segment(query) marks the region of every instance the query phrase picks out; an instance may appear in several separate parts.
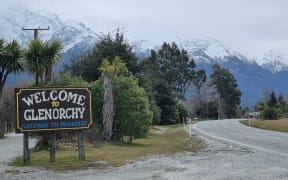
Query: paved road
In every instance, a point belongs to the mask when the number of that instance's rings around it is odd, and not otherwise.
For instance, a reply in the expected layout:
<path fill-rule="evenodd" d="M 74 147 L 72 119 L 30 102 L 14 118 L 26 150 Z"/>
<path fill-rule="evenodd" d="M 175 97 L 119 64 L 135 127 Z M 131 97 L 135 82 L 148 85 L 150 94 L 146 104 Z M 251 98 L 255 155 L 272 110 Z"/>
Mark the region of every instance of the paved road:
<path fill-rule="evenodd" d="M 288 157 L 288 133 L 277 132 L 273 131 L 268 131 L 246 126 L 240 123 L 239 124 L 239 120 L 218 120 L 214 121 L 206 121 L 198 123 L 193 126 L 194 129 L 204 135 L 231 143 L 233 143 L 250 148 L 255 149 L 266 152 Z"/>
<path fill-rule="evenodd" d="M 21 138 L 17 137 L 11 137 L 6 140 L 0 140 L 0 152 L 7 146 L 5 152 L 11 150 L 10 158 L 0 153 L 0 180 L 56 180 L 60 179 L 77 180 L 148 180 L 229 180 L 288 180 L 288 175 L 287 134 L 260 130 L 254 128 L 246 127 L 238 123 L 237 120 L 200 122 L 193 126 L 187 126 L 186 129 L 194 136 L 199 134 L 208 146 L 203 151 L 196 153 L 183 153 L 174 155 L 149 157 L 142 160 L 119 167 L 102 170 L 91 169 L 80 171 L 58 172 L 50 171 L 39 168 L 28 168 L 10 167 L 4 164 L 17 154 L 21 153 Z M 14 151 L 18 146 L 19 150 Z"/>

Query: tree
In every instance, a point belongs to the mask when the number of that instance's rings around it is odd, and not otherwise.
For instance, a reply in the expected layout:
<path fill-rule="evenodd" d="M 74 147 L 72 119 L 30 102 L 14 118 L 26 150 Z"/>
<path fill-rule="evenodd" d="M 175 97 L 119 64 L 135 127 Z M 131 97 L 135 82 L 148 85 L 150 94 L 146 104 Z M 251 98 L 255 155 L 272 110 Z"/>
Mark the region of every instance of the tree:
<path fill-rule="evenodd" d="M 207 81 L 207 82 L 203 84 L 201 88 L 200 95 L 199 95 L 196 93 L 193 94 L 190 98 L 187 104 L 187 107 L 191 116 L 194 117 L 208 119 L 218 119 L 218 102 L 217 98 L 218 94 L 215 89 L 216 88 L 212 88 L 210 84 L 211 84 L 210 81 Z"/>
<path fill-rule="evenodd" d="M 161 78 L 165 79 L 168 83 L 176 97 L 180 98 L 184 98 L 184 93 L 185 95 L 186 90 L 191 83 L 194 77 L 195 71 L 194 69 L 196 65 L 193 59 L 189 59 L 189 57 L 186 50 L 181 49 L 180 50 L 174 41 L 171 45 L 168 43 L 164 42 L 161 48 L 158 52 L 158 61 L 160 68 Z"/>
<path fill-rule="evenodd" d="M 13 40 L 10 42 L 6 43 L 4 39 L 0 39 L 0 112 L 1 110 L 0 119 L 1 117 L 0 126 L 0 138 L 4 138 L 4 129 L 3 108 L 3 91 L 8 75 L 12 73 L 16 73 L 20 71 L 23 71 L 23 67 L 21 61 L 22 54 L 19 43 L 15 40 Z"/>
<path fill-rule="evenodd" d="M 150 126 L 152 121 L 153 115 L 152 111 L 150 109 L 149 99 L 144 89 L 139 87 L 137 79 L 131 76 L 127 77 L 121 76 L 116 79 L 113 83 L 114 90 L 113 91 L 115 95 L 115 121 L 113 129 L 113 138 L 119 139 L 124 136 L 130 136 L 129 141 L 131 142 L 133 138 L 138 138 L 146 136 L 148 133 L 149 126 Z"/>
<path fill-rule="evenodd" d="M 113 127 L 114 105 L 112 87 L 112 82 L 115 77 L 122 71 L 126 71 L 126 67 L 125 64 L 121 61 L 119 57 L 115 57 L 112 63 L 111 64 L 107 58 L 103 60 L 101 67 L 99 69 L 102 73 L 104 81 L 104 97 L 103 112 L 102 110 L 103 116 L 103 128 L 104 126 L 103 134 L 103 138 L 107 141 L 109 142 L 111 138 L 112 134 Z"/>
<path fill-rule="evenodd" d="M 200 70 L 195 73 L 195 76 L 192 82 L 196 89 L 196 94 L 198 98 L 199 107 L 197 109 L 197 116 L 199 116 L 203 117 L 203 110 L 204 108 L 202 106 L 201 94 L 200 91 L 206 81 L 206 75 L 204 70 Z"/>
<path fill-rule="evenodd" d="M 126 64 L 128 71 L 135 75 L 138 71 L 137 59 L 133 51 L 132 46 L 125 40 L 124 35 L 118 28 L 115 33 L 115 34 L 111 35 L 111 32 L 105 35 L 101 35 L 99 40 L 93 49 L 88 51 L 81 56 L 76 58 L 72 60 L 70 65 L 65 65 L 65 71 L 71 71 L 72 75 L 78 76 L 82 76 L 83 79 L 89 82 L 93 82 L 101 76 L 101 72 L 98 68 L 102 65 L 102 61 L 107 58 L 109 61 L 114 59 L 118 55 L 122 61 Z"/>
<path fill-rule="evenodd" d="M 164 80 L 160 80 L 158 84 L 156 84 L 155 88 L 158 89 L 157 94 L 155 94 L 155 99 L 157 103 L 161 110 L 161 117 L 160 124 L 173 124 L 177 123 L 178 118 L 178 114 L 176 112 L 176 105 L 177 101 L 174 96 L 173 93 L 173 92 L 168 83 Z"/>
<path fill-rule="evenodd" d="M 258 103 L 258 107 L 261 113 L 261 117 L 264 119 L 270 120 L 274 120 L 277 119 L 282 116 L 285 116 L 286 110 L 286 104 L 283 99 L 284 99 L 283 95 L 280 94 L 278 98 L 277 98 L 275 93 L 272 89 L 269 99 L 266 102 L 264 101 Z"/>
<path fill-rule="evenodd" d="M 45 56 L 48 61 L 47 63 L 47 67 L 45 71 L 45 83 L 48 83 L 52 78 L 52 68 L 56 63 L 59 59 L 61 54 L 60 55 L 61 49 L 61 42 L 59 41 L 51 41 L 53 42 L 48 42 L 45 44 L 44 51 Z"/>
<path fill-rule="evenodd" d="M 274 91 L 272 91 L 270 95 L 270 100 L 269 98 L 268 104 L 273 107 L 274 106 L 278 103 L 277 100 L 277 98 Z"/>
<path fill-rule="evenodd" d="M 238 86 L 237 82 L 232 73 L 228 70 L 224 68 L 217 64 L 214 64 L 212 68 L 213 68 L 213 72 L 210 77 L 211 79 L 211 86 L 213 86 L 216 90 L 219 95 L 218 98 L 219 103 L 218 104 L 219 114 L 223 116 L 220 116 L 221 119 L 225 116 L 228 118 L 234 117 L 236 114 L 236 110 L 238 105 L 239 107 L 241 99 L 241 92 Z M 220 113 L 222 112 L 224 113 L 223 115 Z"/>
<path fill-rule="evenodd" d="M 129 136 L 130 142 L 134 138 L 144 137 L 148 133 L 148 129 L 151 124 L 153 114 L 149 106 L 149 100 L 147 95 L 143 88 L 139 87 L 138 82 L 136 78 L 132 76 L 125 76 L 121 75 L 116 78 L 112 81 L 113 87 L 114 113 L 113 122 L 113 131 L 111 139 L 118 140 L 122 139 L 123 141 L 123 136 Z M 96 81 L 91 84 L 92 88 L 92 96 L 93 120 L 97 126 L 97 129 L 101 131 L 104 125 L 103 123 L 103 118 L 101 110 L 104 104 L 103 99 L 104 94 L 103 83 L 103 78 L 101 77 Z"/>
<path fill-rule="evenodd" d="M 189 59 L 189 57 L 186 51 L 178 48 L 178 46 L 174 42 L 171 44 L 165 42 L 158 51 L 152 50 L 149 57 L 143 60 L 140 64 L 141 69 L 139 74 L 140 78 L 140 83 L 145 89 L 148 93 L 150 101 L 151 102 L 155 101 L 157 106 L 159 107 L 161 111 L 154 110 L 159 113 L 161 112 L 161 116 L 154 116 L 153 122 L 159 122 L 156 117 L 160 117 L 160 124 L 172 124 L 177 122 L 178 118 L 176 106 L 177 99 L 184 99 L 185 94 L 186 90 L 191 84 L 195 76 L 195 63 L 193 59 Z"/>
<path fill-rule="evenodd" d="M 88 86 L 86 87 L 90 86 L 90 84 L 82 79 L 82 78 L 77 76 L 73 76 L 70 72 L 64 72 L 66 73 L 62 73 L 61 76 L 60 76 L 56 78 L 51 80 L 47 85 L 50 86 L 69 86 L 67 87 L 71 86 L 76 87 L 74 86 L 79 86 L 83 87 L 84 86 Z"/>
<path fill-rule="evenodd" d="M 160 82 L 161 84 L 160 71 L 160 67 L 157 61 L 157 52 L 153 50 L 152 49 L 149 57 L 142 60 L 139 65 L 140 69 L 140 72 L 138 76 L 140 81 L 139 82 L 140 86 L 144 88 L 147 93 L 149 97 L 150 105 L 151 109 L 153 112 L 153 124 L 159 124 L 161 120 L 161 114 L 162 110 L 161 109 L 157 104 L 157 103 L 156 99 L 155 99 L 159 89 L 157 87 Z"/>
<path fill-rule="evenodd" d="M 37 87 L 39 84 L 39 79 L 41 84 L 43 84 L 43 78 L 45 78 L 45 82 L 46 84 L 51 80 L 52 76 L 52 68 L 59 58 L 60 58 L 61 44 L 59 41 L 45 42 L 41 41 L 37 39 L 38 40 L 33 40 L 29 43 L 28 48 L 25 53 L 25 57 L 27 62 L 27 70 L 35 75 L 35 79 L 36 85 Z"/>
<path fill-rule="evenodd" d="M 49 62 L 45 55 L 45 45 L 47 48 L 47 45 L 43 42 L 39 40 L 33 40 L 29 43 L 28 48 L 25 53 L 25 57 L 27 62 L 27 70 L 35 75 L 35 79 L 36 85 L 37 87 L 39 84 L 39 78 L 42 85 L 43 81 L 43 74 L 49 65 Z"/>
<path fill-rule="evenodd" d="M 189 113 L 185 106 L 181 103 L 178 102 L 176 105 L 177 111 L 179 115 L 178 118 L 178 122 L 176 123 L 180 123 L 184 121 L 186 124 L 187 118 L 188 116 L 189 118 Z"/>

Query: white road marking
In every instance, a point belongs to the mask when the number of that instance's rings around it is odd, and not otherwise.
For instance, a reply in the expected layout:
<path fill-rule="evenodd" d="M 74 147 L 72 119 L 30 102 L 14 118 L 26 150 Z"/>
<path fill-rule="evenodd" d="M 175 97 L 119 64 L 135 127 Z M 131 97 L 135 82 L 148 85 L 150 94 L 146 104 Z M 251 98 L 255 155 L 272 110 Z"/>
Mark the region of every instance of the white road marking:
<path fill-rule="evenodd" d="M 209 133 L 203 131 L 196 127 L 197 124 L 195 124 L 194 123 L 193 128 L 196 130 L 208 136 L 218 139 L 230 142 L 244 146 L 259 150 L 266 152 L 268 152 L 284 156 L 288 157 L 288 154 L 287 153 L 283 153 L 275 151 L 272 150 L 259 147 L 246 144 L 232 140 L 216 136 Z"/>
<path fill-rule="evenodd" d="M 269 138 L 281 140 L 282 138 L 270 136 Z"/>

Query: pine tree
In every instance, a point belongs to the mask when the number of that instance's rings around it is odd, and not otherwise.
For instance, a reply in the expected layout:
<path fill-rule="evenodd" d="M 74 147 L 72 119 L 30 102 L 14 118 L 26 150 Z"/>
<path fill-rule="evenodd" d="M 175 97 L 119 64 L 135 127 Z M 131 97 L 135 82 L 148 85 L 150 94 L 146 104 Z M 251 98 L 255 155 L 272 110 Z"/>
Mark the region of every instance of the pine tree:
<path fill-rule="evenodd" d="M 236 80 L 231 72 L 227 69 L 223 68 L 219 65 L 218 64 L 214 64 L 212 68 L 213 68 L 213 72 L 210 77 L 211 79 L 211 84 L 216 90 L 219 95 L 219 100 L 218 98 L 219 103 L 218 107 L 220 115 L 223 111 L 225 113 L 219 118 L 223 118 L 224 115 L 228 118 L 230 118 L 235 117 L 237 108 L 240 104 L 241 100 L 241 92 L 239 88 Z"/>

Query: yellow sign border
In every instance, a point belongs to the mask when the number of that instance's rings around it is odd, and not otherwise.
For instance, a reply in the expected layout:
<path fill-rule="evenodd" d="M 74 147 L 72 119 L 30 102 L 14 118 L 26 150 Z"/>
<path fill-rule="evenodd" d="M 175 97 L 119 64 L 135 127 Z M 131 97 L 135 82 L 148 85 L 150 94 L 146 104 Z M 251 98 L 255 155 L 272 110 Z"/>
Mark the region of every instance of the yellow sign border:
<path fill-rule="evenodd" d="M 38 88 L 34 87 L 36 88 L 14 88 L 17 89 L 15 101 L 16 101 L 16 132 L 33 132 L 48 131 L 67 130 L 76 130 L 85 129 L 89 129 L 92 124 L 92 94 L 90 88 L 91 87 L 44 87 Z M 76 89 L 86 90 L 89 94 L 89 103 L 90 115 L 89 122 L 87 126 L 87 127 L 69 128 L 62 128 L 44 129 L 27 130 L 23 130 L 19 125 L 19 110 L 18 97 L 21 93 L 23 91 L 28 90 L 32 91 L 51 90 L 78 90 Z"/>

